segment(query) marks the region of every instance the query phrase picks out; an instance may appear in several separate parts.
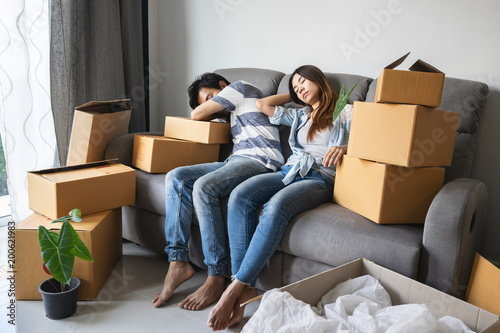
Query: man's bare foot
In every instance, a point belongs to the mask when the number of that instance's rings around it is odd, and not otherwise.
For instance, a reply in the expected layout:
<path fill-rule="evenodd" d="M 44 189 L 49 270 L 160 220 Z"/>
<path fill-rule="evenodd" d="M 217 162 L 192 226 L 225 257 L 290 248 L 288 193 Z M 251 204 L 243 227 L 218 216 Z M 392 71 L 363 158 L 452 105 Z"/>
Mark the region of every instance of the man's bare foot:
<path fill-rule="evenodd" d="M 200 310 L 211 304 L 220 298 L 224 291 L 225 287 L 225 278 L 222 276 L 210 276 L 210 274 L 204 284 L 193 293 L 191 294 L 181 302 L 179 303 L 179 307 L 190 310 Z"/>
<path fill-rule="evenodd" d="M 232 325 L 240 321 L 243 316 L 244 308 L 240 308 L 241 303 L 257 295 L 256 290 L 243 284 L 239 280 L 234 280 L 223 293 L 219 301 L 210 312 L 207 324 L 213 331 L 224 330 L 227 326 Z"/>
<path fill-rule="evenodd" d="M 164 281 L 164 285 L 162 291 L 151 301 L 155 307 L 159 307 L 166 301 L 171 298 L 176 288 L 186 281 L 194 275 L 195 271 L 191 265 L 187 262 L 177 261 L 171 261 Z"/>

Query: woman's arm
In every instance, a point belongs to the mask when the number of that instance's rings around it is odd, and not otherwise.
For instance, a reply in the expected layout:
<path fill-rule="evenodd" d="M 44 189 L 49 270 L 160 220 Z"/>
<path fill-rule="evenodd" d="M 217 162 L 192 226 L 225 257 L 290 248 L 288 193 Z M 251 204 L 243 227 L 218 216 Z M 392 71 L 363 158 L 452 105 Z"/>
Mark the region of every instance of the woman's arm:
<path fill-rule="evenodd" d="M 260 99 L 256 101 L 256 105 L 258 109 L 269 117 L 272 117 L 274 114 L 276 104 L 277 105 L 281 105 L 292 101 L 290 95 L 288 94 L 281 94 L 279 95 L 273 95 Z"/>
<path fill-rule="evenodd" d="M 334 164 L 340 164 L 342 160 L 342 156 L 347 153 L 347 145 L 343 145 L 345 146 L 333 146 L 328 149 L 323 159 L 323 166 L 327 167 L 331 167 Z"/>

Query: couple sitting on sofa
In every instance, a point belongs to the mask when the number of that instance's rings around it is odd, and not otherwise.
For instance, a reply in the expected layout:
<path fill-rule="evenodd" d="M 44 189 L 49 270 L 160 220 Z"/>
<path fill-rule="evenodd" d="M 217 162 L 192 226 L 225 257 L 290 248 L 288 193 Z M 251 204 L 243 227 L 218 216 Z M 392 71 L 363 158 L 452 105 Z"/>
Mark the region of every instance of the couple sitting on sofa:
<path fill-rule="evenodd" d="M 220 299 L 210 313 L 207 324 L 214 330 L 221 330 L 239 321 L 243 316 L 244 309 L 240 304 L 257 295 L 254 285 L 259 273 L 276 249 L 291 218 L 300 213 L 332 200 L 335 166 L 346 152 L 352 107 L 348 104 L 334 120 L 334 110 L 339 95 L 329 86 L 323 73 L 317 67 L 308 65 L 297 68 L 289 79 L 289 94 L 264 97 L 258 88 L 247 82 L 239 81 L 230 84 L 224 77 L 208 72 L 189 87 L 190 104 L 193 110 L 190 117 L 195 120 L 208 120 L 221 111 L 229 112 L 234 145 L 232 155 L 225 161 L 177 168 L 165 175 L 166 213 L 165 230 L 167 245 L 165 249 L 170 262 L 163 289 L 153 300 L 154 306 L 159 307 L 172 296 L 178 286 L 193 276 L 194 270 L 188 261 L 188 246 L 193 208 L 196 212 L 202 237 L 202 245 L 208 272 L 207 280 L 200 288 L 181 302 L 178 306 L 191 310 L 199 310 Z M 224 276 L 228 256 L 225 243 L 225 226 L 219 201 L 228 195 L 227 229 L 231 254 L 232 282 L 226 289 Z M 291 126 L 289 142 L 293 153 L 285 164 L 280 148 L 278 124 Z M 304 108 L 286 108 L 281 105 L 292 101 Z M 263 213 L 257 226 L 258 209 L 263 205 Z"/>

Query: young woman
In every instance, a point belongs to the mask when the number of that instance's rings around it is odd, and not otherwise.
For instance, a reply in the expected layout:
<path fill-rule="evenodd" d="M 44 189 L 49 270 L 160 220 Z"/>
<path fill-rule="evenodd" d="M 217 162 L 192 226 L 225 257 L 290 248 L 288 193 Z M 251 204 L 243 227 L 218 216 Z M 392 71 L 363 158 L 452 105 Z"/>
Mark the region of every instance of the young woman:
<path fill-rule="evenodd" d="M 207 324 L 214 330 L 221 330 L 238 322 L 243 317 L 244 309 L 239 305 L 258 294 L 253 287 L 259 273 L 276 249 L 292 217 L 302 212 L 332 200 L 335 171 L 335 164 L 340 163 L 342 156 L 346 153 L 352 106 L 347 104 L 337 119 L 333 119 L 334 109 L 339 95 L 330 87 L 323 72 L 315 66 L 307 65 L 294 70 L 289 82 L 289 94 L 275 95 L 261 99 L 256 102 L 258 109 L 269 116 L 272 124 L 283 124 L 291 127 L 289 142 L 293 154 L 279 171 L 273 173 L 254 176 L 237 186 L 230 195 L 228 206 L 228 233 L 230 245 L 233 280 L 210 313 Z M 279 106 L 292 101 L 305 107 L 298 109 Z M 257 226 L 257 209 L 264 205 L 261 217 Z"/>

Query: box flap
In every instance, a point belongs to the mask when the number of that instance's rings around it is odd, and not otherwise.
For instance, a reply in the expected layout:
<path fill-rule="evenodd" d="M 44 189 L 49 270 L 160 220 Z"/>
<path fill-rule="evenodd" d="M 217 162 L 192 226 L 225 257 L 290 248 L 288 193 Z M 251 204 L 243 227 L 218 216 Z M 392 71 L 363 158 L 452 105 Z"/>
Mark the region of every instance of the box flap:
<path fill-rule="evenodd" d="M 134 169 L 129 167 L 122 164 L 116 163 L 118 164 L 106 164 L 98 166 L 94 166 L 83 169 L 58 172 L 53 172 L 40 175 L 44 178 L 54 183 L 59 183 L 77 181 L 85 179 L 94 178 L 100 177 L 112 174 L 117 174 L 130 171 Z"/>
<path fill-rule="evenodd" d="M 38 226 L 42 225 L 51 230 L 60 230 L 62 223 L 50 223 L 54 220 L 45 216 L 35 213 L 33 213 L 25 219 L 20 222 L 16 225 L 16 229 L 21 230 L 37 230 Z M 112 211 L 105 211 L 103 212 L 95 213 L 90 215 L 86 215 L 82 217 L 82 222 L 74 222 L 70 221 L 73 227 L 77 231 L 86 231 L 93 230 L 97 225 L 105 216 Z"/>
<path fill-rule="evenodd" d="M 419 59 L 408 69 L 411 71 L 425 72 L 434 73 L 444 73 L 442 72 L 433 66 Z"/>
<path fill-rule="evenodd" d="M 409 69 L 411 71 L 421 72 L 436 73 L 444 73 L 439 70 L 438 69 L 422 60 L 418 59 Z M 392 63 L 385 67 L 385 69 L 393 69 L 400 65 L 407 58 L 410 53 L 409 51 L 408 53 L 403 56 Z"/>
<path fill-rule="evenodd" d="M 122 111 L 131 110 L 127 103 L 131 99 L 118 99 L 120 100 L 100 101 L 91 101 L 84 104 L 76 107 L 75 109 L 81 111 L 89 111 L 101 113 L 110 113 Z"/>
<path fill-rule="evenodd" d="M 393 69 L 398 66 L 407 58 L 410 53 L 409 51 L 407 54 L 398 59 L 392 63 L 385 67 L 385 69 Z"/>
<path fill-rule="evenodd" d="M 116 159 L 110 159 L 101 161 L 75 165 L 69 166 L 46 169 L 39 170 L 29 171 L 29 173 L 36 174 L 46 174 L 60 172 L 65 171 L 78 170 L 93 167 L 103 166 L 106 165 L 117 164 L 119 159 L 115 158 Z"/>

